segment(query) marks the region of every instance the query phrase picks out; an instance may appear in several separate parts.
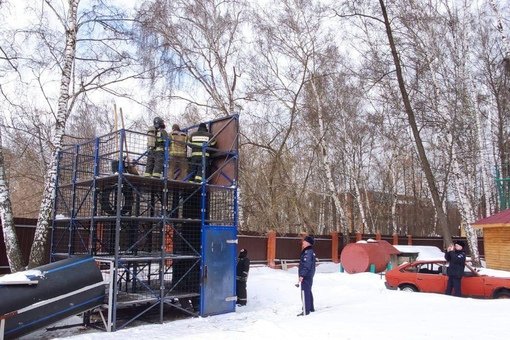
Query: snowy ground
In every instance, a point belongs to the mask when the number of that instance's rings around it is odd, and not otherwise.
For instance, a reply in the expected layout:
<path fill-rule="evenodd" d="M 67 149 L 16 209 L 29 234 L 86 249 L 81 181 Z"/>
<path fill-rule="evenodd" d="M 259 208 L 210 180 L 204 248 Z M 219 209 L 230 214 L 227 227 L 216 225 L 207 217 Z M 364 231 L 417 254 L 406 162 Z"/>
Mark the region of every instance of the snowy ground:
<path fill-rule="evenodd" d="M 248 307 L 238 307 L 235 313 L 203 318 L 193 318 L 161 324 L 145 325 L 110 333 L 75 328 L 45 333 L 39 332 L 24 338 L 58 338 L 103 340 L 108 339 L 279 339 L 301 338 L 330 339 L 463 339 L 508 339 L 510 332 L 510 300 L 484 300 L 461 298 L 435 294 L 413 293 L 386 290 L 381 274 L 361 273 L 352 275 L 339 272 L 339 265 L 326 263 L 319 265 L 313 288 L 316 312 L 304 317 L 297 317 L 301 307 L 299 289 L 294 286 L 297 280 L 296 268 L 285 271 L 259 267 L 251 268 L 248 284 Z"/>

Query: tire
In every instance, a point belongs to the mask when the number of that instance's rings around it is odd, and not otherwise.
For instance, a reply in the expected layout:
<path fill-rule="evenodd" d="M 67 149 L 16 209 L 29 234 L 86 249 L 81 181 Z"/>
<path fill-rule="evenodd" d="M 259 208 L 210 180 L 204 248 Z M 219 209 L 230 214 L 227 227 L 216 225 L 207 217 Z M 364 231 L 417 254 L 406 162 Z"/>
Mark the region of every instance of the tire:
<path fill-rule="evenodd" d="M 510 290 L 509 290 L 504 289 L 497 292 L 494 297 L 497 299 L 510 299 Z"/>
<path fill-rule="evenodd" d="M 99 192 L 99 201 L 102 212 L 106 213 L 107 216 L 117 216 L 117 184 L 110 186 L 105 188 Z M 127 184 L 125 184 L 122 189 L 122 193 L 121 210 L 120 214 L 123 216 L 127 216 L 131 215 L 131 213 L 133 202 L 133 189 Z"/>
<path fill-rule="evenodd" d="M 413 285 L 408 284 L 404 284 L 399 286 L 399 290 L 407 292 L 418 292 L 418 289 Z"/>

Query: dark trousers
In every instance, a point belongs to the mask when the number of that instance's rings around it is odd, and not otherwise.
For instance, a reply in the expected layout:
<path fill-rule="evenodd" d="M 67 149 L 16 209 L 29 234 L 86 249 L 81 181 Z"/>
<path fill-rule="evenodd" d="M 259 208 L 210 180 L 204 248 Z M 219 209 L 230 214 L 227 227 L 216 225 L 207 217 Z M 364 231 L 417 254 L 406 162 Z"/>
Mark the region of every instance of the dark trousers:
<path fill-rule="evenodd" d="M 313 278 L 310 278 L 304 277 L 301 283 L 302 297 L 304 299 L 303 303 L 304 307 L 304 314 L 306 315 L 315 310 L 314 307 L 313 295 L 312 292 Z"/>
<path fill-rule="evenodd" d="M 240 280 L 236 280 L 236 287 L 237 303 L 241 305 L 246 305 L 247 303 L 247 282 L 245 281 Z"/>
<path fill-rule="evenodd" d="M 191 169 L 190 173 L 191 175 L 189 179 L 190 181 L 201 182 L 202 182 L 202 157 L 200 156 L 192 156 L 191 159 Z M 208 157 L 205 161 L 206 165 L 206 179 L 208 176 L 210 166 Z"/>
<path fill-rule="evenodd" d="M 459 277 L 449 276 L 448 278 L 447 287 L 445 293 L 447 295 L 452 295 L 452 288 L 454 292 L 453 295 L 456 296 L 462 296 L 461 291 L 461 279 L 463 278 Z"/>
<path fill-rule="evenodd" d="M 161 177 L 163 171 L 164 155 L 164 151 L 154 150 L 149 150 L 147 154 L 147 160 L 145 172 L 145 176 L 150 176 Z"/>

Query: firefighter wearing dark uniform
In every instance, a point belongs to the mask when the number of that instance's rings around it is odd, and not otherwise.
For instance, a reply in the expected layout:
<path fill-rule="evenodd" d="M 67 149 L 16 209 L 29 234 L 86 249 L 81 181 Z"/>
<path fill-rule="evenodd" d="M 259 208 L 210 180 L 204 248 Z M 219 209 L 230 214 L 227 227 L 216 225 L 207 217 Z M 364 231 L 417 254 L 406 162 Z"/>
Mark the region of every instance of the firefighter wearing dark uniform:
<path fill-rule="evenodd" d="M 147 162 L 145 170 L 144 176 L 149 177 L 153 177 L 160 178 L 162 174 L 163 170 L 164 156 L 165 140 L 168 138 L 168 134 L 165 129 L 165 125 L 163 119 L 159 117 L 155 117 L 153 123 L 153 128 L 149 129 L 148 133 L 147 144 Z"/>
<path fill-rule="evenodd" d="M 245 306 L 247 303 L 247 281 L 250 264 L 250 260 L 247 256 L 247 249 L 241 249 L 238 258 L 236 270 L 236 286 L 237 304 L 240 306 Z"/>
<path fill-rule="evenodd" d="M 213 135 L 208 131 L 205 123 L 201 123 L 198 128 L 198 130 L 192 133 L 189 137 L 189 142 L 191 145 L 192 152 L 191 157 L 191 169 L 190 174 L 191 176 L 189 180 L 201 183 L 203 179 L 202 176 L 203 167 L 202 166 L 202 155 L 205 159 L 206 171 L 210 169 L 209 159 L 211 151 L 206 149 L 203 155 L 202 151 L 203 145 L 213 147 L 216 142 L 213 138 Z M 207 173 L 206 176 L 207 179 Z"/>
<path fill-rule="evenodd" d="M 301 286 L 302 295 L 303 311 L 297 316 L 307 315 L 311 312 L 315 311 L 312 291 L 313 279 L 315 272 L 316 261 L 316 257 L 312 247 L 314 243 L 314 239 L 310 236 L 306 236 L 302 241 L 302 249 L 299 266 L 298 272 L 299 278 L 299 282 Z"/>

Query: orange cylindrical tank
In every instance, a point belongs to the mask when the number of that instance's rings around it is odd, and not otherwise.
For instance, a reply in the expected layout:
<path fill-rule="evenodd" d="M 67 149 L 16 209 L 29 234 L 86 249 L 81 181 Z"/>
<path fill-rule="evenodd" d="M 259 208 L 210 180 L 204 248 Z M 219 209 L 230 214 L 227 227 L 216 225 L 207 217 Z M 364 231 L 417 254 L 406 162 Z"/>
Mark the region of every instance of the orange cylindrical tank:
<path fill-rule="evenodd" d="M 390 257 L 386 250 L 382 246 L 375 242 L 373 243 L 352 243 L 345 246 L 341 253 L 341 262 L 342 266 L 347 273 L 351 274 L 369 271 L 372 264 L 375 266 L 375 272 L 381 272 L 385 270 L 390 258 Z"/>

